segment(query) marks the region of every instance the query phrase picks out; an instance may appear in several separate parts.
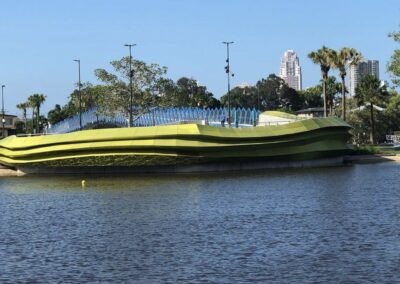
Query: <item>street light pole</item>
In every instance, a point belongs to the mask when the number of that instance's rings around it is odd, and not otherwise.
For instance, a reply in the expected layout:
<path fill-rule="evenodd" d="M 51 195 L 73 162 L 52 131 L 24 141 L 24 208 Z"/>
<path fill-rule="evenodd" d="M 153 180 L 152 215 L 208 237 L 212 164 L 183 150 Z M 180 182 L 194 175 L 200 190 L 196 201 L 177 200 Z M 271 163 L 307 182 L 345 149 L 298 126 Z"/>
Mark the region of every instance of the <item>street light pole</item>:
<path fill-rule="evenodd" d="M 129 126 L 127 127 L 131 127 L 133 123 L 133 119 L 132 115 L 133 111 L 133 92 L 132 79 L 133 75 L 132 68 L 132 57 L 131 48 L 134 46 L 136 46 L 136 44 L 125 44 L 124 46 L 130 47 L 129 48 L 129 69 L 130 87 L 130 98 L 129 117 Z"/>
<path fill-rule="evenodd" d="M 230 127 L 231 125 L 231 112 L 230 95 L 230 74 L 231 76 L 230 67 L 229 50 L 229 45 L 234 43 L 233 41 L 229 42 L 225 42 L 221 42 L 226 45 L 227 49 L 227 60 L 226 58 L 227 65 L 225 68 L 226 74 L 227 72 L 228 90 L 228 123 Z M 233 74 L 232 75 L 233 77 Z"/>
<path fill-rule="evenodd" d="M 79 115 L 80 127 L 80 131 L 82 128 L 82 111 L 81 94 L 81 84 L 80 67 L 80 60 L 78 59 L 74 59 L 74 61 L 78 63 L 78 87 L 79 105 Z"/>
<path fill-rule="evenodd" d="M 4 136 L 5 130 L 5 119 L 4 104 L 4 91 L 5 85 L 0 86 L 2 87 L 2 136 L 4 139 L 5 134 Z"/>

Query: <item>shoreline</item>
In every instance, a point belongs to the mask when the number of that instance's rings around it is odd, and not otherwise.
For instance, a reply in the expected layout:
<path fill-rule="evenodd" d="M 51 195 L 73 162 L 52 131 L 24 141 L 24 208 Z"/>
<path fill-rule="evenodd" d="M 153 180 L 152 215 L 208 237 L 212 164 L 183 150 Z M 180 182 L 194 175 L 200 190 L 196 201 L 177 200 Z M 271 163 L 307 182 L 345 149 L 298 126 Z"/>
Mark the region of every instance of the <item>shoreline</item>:
<path fill-rule="evenodd" d="M 386 162 L 395 161 L 399 162 L 400 160 L 400 155 L 391 155 L 373 154 L 370 154 L 366 155 L 349 155 L 344 157 L 345 164 L 346 163 L 353 163 L 358 164 L 369 163 L 373 163 Z"/>
<path fill-rule="evenodd" d="M 373 154 L 369 155 L 348 155 L 343 157 L 343 165 L 354 164 L 380 163 L 383 162 L 391 162 L 393 161 L 400 162 L 400 155 L 386 155 L 388 156 L 382 155 Z M 0 177 L 13 177 L 22 176 L 26 175 L 26 174 L 18 170 L 10 168 L 0 165 Z"/>
<path fill-rule="evenodd" d="M 17 170 L 6 168 L 0 167 L 0 177 L 12 177 L 21 176 L 24 174 L 22 174 Z"/>

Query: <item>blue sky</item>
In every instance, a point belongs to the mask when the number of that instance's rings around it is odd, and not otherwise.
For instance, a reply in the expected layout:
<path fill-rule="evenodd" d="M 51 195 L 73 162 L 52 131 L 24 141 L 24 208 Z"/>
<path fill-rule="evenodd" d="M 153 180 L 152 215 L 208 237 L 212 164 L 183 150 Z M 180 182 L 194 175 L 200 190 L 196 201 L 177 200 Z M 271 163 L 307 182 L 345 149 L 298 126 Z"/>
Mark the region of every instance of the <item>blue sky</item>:
<path fill-rule="evenodd" d="M 232 81 L 233 86 L 245 82 L 252 84 L 272 73 L 278 74 L 280 59 L 286 49 L 294 49 L 299 55 L 303 73 L 303 87 L 315 86 L 320 80 L 319 67 L 312 64 L 306 55 L 324 45 L 337 49 L 346 46 L 357 48 L 366 58 L 379 60 L 381 79 L 389 80 L 389 76 L 385 71 L 387 62 L 398 44 L 387 37 L 387 33 L 400 29 L 400 2 L 396 0 L 339 0 L 335 1 L 299 0 L 276 1 L 266 0 L 143 0 L 139 1 L 129 0 L 98 1 L 92 0 L 34 0 L 2 0 L 0 22 L 0 84 L 5 84 L 5 111 L 20 115 L 15 105 L 26 100 L 32 93 L 42 93 L 48 96 L 43 109 L 47 113 L 56 103 L 64 105 L 77 80 L 77 63 L 72 59 L 81 59 L 81 81 L 97 83 L 93 69 L 104 68 L 111 70 L 109 62 L 127 55 L 128 49 L 123 43 L 136 43 L 133 53 L 134 57 L 149 63 L 155 63 L 169 67 L 167 76 L 175 80 L 183 76 L 192 77 L 207 87 L 218 98 L 226 92 L 226 77 L 224 71 L 226 50 L 221 41 L 234 41 L 231 50 L 231 68 L 235 75 Z"/>

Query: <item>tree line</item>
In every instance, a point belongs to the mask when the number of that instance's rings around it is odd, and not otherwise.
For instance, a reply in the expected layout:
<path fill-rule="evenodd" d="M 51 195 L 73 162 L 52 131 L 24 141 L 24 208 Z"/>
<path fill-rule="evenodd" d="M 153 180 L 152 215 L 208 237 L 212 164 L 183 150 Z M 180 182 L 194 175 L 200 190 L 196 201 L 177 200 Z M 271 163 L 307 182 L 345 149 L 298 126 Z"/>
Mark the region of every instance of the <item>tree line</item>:
<path fill-rule="evenodd" d="M 392 112 L 398 112 L 397 106 L 400 101 L 398 94 L 393 90 L 387 91 L 387 85 L 382 85 L 377 78 L 370 76 L 364 76 L 356 89 L 356 95 L 352 98 L 347 99 L 347 90 L 345 86 L 345 78 L 350 67 L 358 64 L 362 59 L 362 54 L 355 49 L 346 47 L 336 51 L 328 47 L 324 46 L 319 49 L 308 54 L 308 58 L 320 67 L 321 73 L 321 79 L 320 84 L 300 91 L 290 88 L 283 79 L 274 74 L 258 80 L 254 86 L 242 86 L 234 87 L 230 93 L 230 101 L 231 107 L 255 108 L 261 110 L 279 110 L 291 112 L 306 108 L 322 107 L 325 116 L 338 116 L 352 124 L 357 142 L 366 142 L 366 127 L 368 127 L 369 139 L 371 143 L 382 140 L 381 128 L 388 132 L 398 130 L 400 123 L 400 118 Z M 130 57 L 124 57 L 111 62 L 112 72 L 105 69 L 97 69 L 93 72 L 101 84 L 94 85 L 88 82 L 81 85 L 81 97 L 76 88 L 69 96 L 68 102 L 63 106 L 57 104 L 48 112 L 47 117 L 40 114 L 40 109 L 46 98 L 45 94 L 34 94 L 16 106 L 22 111 L 23 121 L 20 125 L 20 132 L 33 133 L 39 133 L 47 123 L 54 124 L 68 117 L 79 113 L 79 96 L 81 99 L 81 112 L 96 107 L 99 114 L 112 114 L 117 111 L 125 113 L 128 117 L 130 106 L 130 76 L 132 76 L 134 115 L 138 115 L 155 107 L 191 107 L 212 108 L 228 105 L 228 94 L 224 94 L 219 100 L 194 78 L 183 77 L 175 81 L 166 77 L 167 68 L 156 64 L 151 64 L 138 60 L 132 60 L 132 74 L 129 67 Z M 400 86 L 400 50 L 396 49 L 388 64 L 388 70 L 392 76 L 394 86 Z M 391 112 L 390 118 L 382 119 L 383 111 L 374 116 L 376 106 L 382 107 Z M 400 42 L 400 32 L 389 34 L 396 42 Z M 334 76 L 329 76 L 330 70 L 338 70 L 340 83 Z M 30 108 L 32 112 L 32 120 L 27 120 L 27 112 Z M 367 106 L 358 112 L 351 110 L 362 105 Z M 385 126 L 380 125 L 385 122 Z"/>

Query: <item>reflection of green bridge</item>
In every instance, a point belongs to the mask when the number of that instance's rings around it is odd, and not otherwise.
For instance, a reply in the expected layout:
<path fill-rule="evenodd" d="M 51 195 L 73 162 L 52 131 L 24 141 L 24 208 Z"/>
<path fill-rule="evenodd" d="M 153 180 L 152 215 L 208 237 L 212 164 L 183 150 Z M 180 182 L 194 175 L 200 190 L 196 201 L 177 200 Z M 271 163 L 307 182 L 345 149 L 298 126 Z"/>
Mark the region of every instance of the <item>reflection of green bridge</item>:
<path fill-rule="evenodd" d="M 123 128 L 88 130 L 69 133 L 30 137 L 20 137 L 12 136 L 0 141 L 0 163 L 28 172 L 117 172 L 134 171 L 138 172 L 171 171 L 231 170 L 299 165 L 316 165 L 306 163 L 313 161 L 340 162 L 340 156 L 349 151 L 347 144 L 350 126 L 343 121 L 333 118 L 319 118 L 297 121 L 284 125 L 243 128 L 225 128 L 194 124 L 183 124 L 148 127 Z"/>

